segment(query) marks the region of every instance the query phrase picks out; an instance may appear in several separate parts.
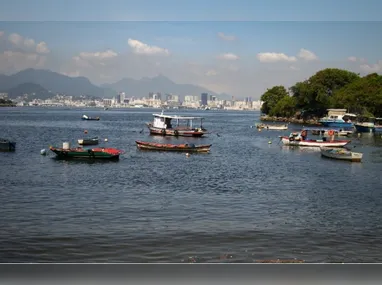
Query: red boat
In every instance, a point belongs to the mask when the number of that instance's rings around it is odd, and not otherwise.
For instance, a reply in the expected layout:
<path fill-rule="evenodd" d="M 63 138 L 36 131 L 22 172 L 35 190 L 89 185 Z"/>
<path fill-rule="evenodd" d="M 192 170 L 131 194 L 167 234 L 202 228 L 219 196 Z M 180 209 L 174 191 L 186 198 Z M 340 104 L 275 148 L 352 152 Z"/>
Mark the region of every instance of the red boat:
<path fill-rule="evenodd" d="M 148 150 L 172 151 L 191 152 L 209 152 L 212 145 L 211 144 L 207 145 L 182 144 L 163 144 L 150 142 L 136 141 L 137 146 L 139 149 Z"/>
<path fill-rule="evenodd" d="M 73 158 L 96 159 L 119 159 L 119 155 L 123 154 L 123 151 L 113 148 L 98 148 L 86 149 L 81 147 L 73 148 L 63 147 L 65 148 L 56 148 L 51 146 L 50 149 L 52 151 L 56 154 L 58 158 Z"/>

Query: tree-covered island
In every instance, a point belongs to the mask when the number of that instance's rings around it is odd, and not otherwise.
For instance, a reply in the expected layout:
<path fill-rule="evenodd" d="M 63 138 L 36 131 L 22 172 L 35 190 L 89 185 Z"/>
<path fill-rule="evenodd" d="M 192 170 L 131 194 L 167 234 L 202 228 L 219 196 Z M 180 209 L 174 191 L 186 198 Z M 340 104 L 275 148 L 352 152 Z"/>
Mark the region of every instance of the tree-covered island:
<path fill-rule="evenodd" d="M 347 109 L 348 112 L 363 116 L 374 117 L 382 117 L 382 76 L 375 73 L 362 77 L 358 74 L 346 70 L 331 68 L 319 71 L 308 79 L 297 83 L 288 90 L 283 86 L 275 86 L 267 90 L 261 97 L 263 104 L 261 109 L 262 113 L 266 115 L 261 117 L 262 120 L 301 122 L 306 123 L 317 123 L 318 119 L 325 115 L 328 108 L 336 108 Z"/>

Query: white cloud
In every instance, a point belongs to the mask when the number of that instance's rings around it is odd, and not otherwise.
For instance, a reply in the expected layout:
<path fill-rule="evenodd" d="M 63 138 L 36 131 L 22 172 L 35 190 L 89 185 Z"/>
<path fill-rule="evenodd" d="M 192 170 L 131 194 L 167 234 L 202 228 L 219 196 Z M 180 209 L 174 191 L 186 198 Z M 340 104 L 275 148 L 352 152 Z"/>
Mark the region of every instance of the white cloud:
<path fill-rule="evenodd" d="M 347 58 L 348 61 L 355 62 L 357 61 L 357 58 L 353 56 L 351 56 Z"/>
<path fill-rule="evenodd" d="M 208 70 L 205 74 L 207 76 L 213 76 L 217 75 L 217 74 L 216 70 L 210 69 L 212 70 Z"/>
<path fill-rule="evenodd" d="M 9 35 L 8 40 L 13 44 L 16 46 L 21 46 L 24 40 L 22 36 L 16 33 L 13 33 Z"/>
<path fill-rule="evenodd" d="M 290 62 L 294 62 L 298 59 L 294 56 L 287 56 L 287 55 L 283 53 L 267 52 L 265 53 L 259 53 L 258 52 L 257 57 L 260 62 L 276 62 L 283 61 Z"/>
<path fill-rule="evenodd" d="M 311 51 L 307 50 L 303 48 L 301 48 L 299 53 L 298 56 L 299 57 L 307 61 L 318 60 L 318 58 L 316 54 L 315 54 Z"/>
<path fill-rule="evenodd" d="M 9 35 L 8 40 L 15 46 L 22 49 L 26 49 L 28 52 L 35 49 L 37 53 L 45 54 L 51 52 L 48 48 L 46 43 L 44 42 L 43 41 L 37 44 L 36 43 L 34 39 L 24 37 L 16 33 L 13 33 Z"/>
<path fill-rule="evenodd" d="M 7 50 L 0 54 L 0 71 L 6 73 L 19 71 L 28 68 L 39 68 L 44 66 L 46 61 L 46 56 L 41 56 L 35 53 L 29 53 L 14 51 Z"/>
<path fill-rule="evenodd" d="M 218 56 L 219 59 L 230 60 L 238 60 L 239 58 L 240 57 L 232 53 L 224 53 L 226 54 L 222 54 Z"/>
<path fill-rule="evenodd" d="M 222 32 L 219 32 L 218 35 L 219 38 L 226 41 L 232 41 L 236 40 L 236 37 L 233 35 L 226 35 Z"/>
<path fill-rule="evenodd" d="M 81 52 L 79 56 L 83 59 L 97 59 L 101 60 L 113 58 L 119 55 L 117 53 L 110 49 L 107 50 L 102 52 Z"/>
<path fill-rule="evenodd" d="M 147 55 L 163 55 L 168 56 L 170 53 L 168 49 L 163 48 L 156 46 L 151 46 L 140 41 L 128 38 L 128 45 L 133 49 L 134 53 L 138 54 Z"/>
<path fill-rule="evenodd" d="M 364 64 L 360 66 L 361 70 L 367 73 L 375 73 L 381 71 L 382 71 L 382 60 L 381 60 L 377 62 L 379 63 L 368 65 L 370 64 Z"/>
<path fill-rule="evenodd" d="M 37 44 L 36 49 L 36 51 L 39 53 L 46 54 L 44 53 L 48 53 L 51 51 L 48 48 L 46 43 L 44 42 L 39 42 L 41 43 Z"/>
<path fill-rule="evenodd" d="M 292 65 L 293 66 L 288 67 L 292 70 L 293 70 L 297 71 L 301 69 L 297 67 Z"/>

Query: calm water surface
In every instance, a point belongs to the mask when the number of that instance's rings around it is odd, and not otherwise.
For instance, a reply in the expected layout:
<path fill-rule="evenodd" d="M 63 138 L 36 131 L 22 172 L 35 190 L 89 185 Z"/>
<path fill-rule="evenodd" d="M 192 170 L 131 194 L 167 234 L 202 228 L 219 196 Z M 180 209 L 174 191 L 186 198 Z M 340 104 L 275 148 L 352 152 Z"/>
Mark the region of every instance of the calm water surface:
<path fill-rule="evenodd" d="M 364 163 L 349 163 L 322 158 L 318 151 L 310 149 L 296 149 L 280 146 L 278 136 L 291 131 L 259 131 L 251 127 L 259 117 L 259 112 L 203 111 L 180 111 L 175 114 L 202 115 L 206 118 L 204 126 L 215 133 L 203 138 L 150 137 L 144 124 L 152 119 L 153 110 L 143 109 L 117 110 L 36 108 L 0 108 L 0 137 L 17 140 L 17 151 L 13 153 L 0 153 L 0 245 L 0 262 L 255 262 L 260 259 L 295 258 L 311 262 L 382 262 L 382 140 L 380 136 L 365 135 L 351 138 L 356 150 L 364 153 Z M 99 145 L 115 147 L 127 151 L 118 162 L 89 162 L 56 160 L 53 153 L 41 157 L 40 150 L 51 145 L 62 146 L 62 142 L 69 141 L 74 145 L 77 139 L 84 137 L 85 128 L 89 135 L 109 139 Z M 196 143 L 212 143 L 211 153 L 187 156 L 183 153 L 150 152 L 137 150 L 135 140 L 153 141 L 171 143 L 191 142 Z M 81 121 L 81 115 L 101 116 L 101 121 Z"/>

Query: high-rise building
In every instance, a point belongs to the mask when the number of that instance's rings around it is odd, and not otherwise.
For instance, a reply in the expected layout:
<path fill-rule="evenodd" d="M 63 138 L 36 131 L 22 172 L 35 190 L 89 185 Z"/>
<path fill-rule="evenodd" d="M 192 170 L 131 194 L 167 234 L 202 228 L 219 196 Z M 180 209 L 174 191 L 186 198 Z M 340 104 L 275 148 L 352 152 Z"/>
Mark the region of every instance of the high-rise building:
<path fill-rule="evenodd" d="M 201 93 L 201 105 L 206 106 L 207 106 L 208 97 L 208 93 Z"/>
<path fill-rule="evenodd" d="M 117 103 L 124 103 L 125 97 L 125 93 L 124 92 L 120 92 L 117 97 Z"/>

